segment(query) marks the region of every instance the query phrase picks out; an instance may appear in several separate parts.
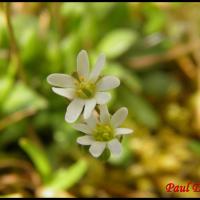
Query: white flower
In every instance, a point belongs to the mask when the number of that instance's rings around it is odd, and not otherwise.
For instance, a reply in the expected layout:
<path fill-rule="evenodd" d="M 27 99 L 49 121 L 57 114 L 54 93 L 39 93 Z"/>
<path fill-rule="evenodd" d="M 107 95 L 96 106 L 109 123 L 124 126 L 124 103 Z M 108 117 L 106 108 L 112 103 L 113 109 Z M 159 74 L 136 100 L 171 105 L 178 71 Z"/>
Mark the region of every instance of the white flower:
<path fill-rule="evenodd" d="M 106 76 L 99 78 L 100 73 L 105 63 L 105 57 L 102 53 L 97 60 L 95 66 L 89 74 L 89 64 L 87 52 L 85 50 L 81 50 L 77 57 L 77 76 L 76 78 L 72 76 L 64 74 L 55 73 L 48 76 L 47 79 L 48 83 L 54 86 L 52 89 L 56 94 L 63 96 L 71 100 L 70 104 L 68 105 L 67 110 L 65 116 L 65 120 L 70 123 L 75 122 L 83 110 L 83 115 L 84 119 L 89 118 L 93 110 L 97 104 L 105 104 L 111 99 L 111 95 L 105 91 L 118 87 L 120 85 L 120 81 L 117 77 L 113 76 Z"/>
<path fill-rule="evenodd" d="M 95 157 L 99 157 L 103 152 L 106 147 L 108 147 L 112 154 L 117 155 L 121 154 L 121 144 L 119 141 L 120 136 L 123 135 L 129 134 L 133 132 L 131 129 L 125 128 L 119 128 L 119 127 L 123 122 L 127 116 L 128 112 L 127 108 L 124 107 L 117 110 L 111 117 L 109 113 L 106 105 L 101 105 L 99 106 L 100 110 L 100 114 L 99 119 L 98 119 L 92 115 L 91 115 L 89 119 L 86 120 L 86 123 L 82 123 L 76 124 L 75 123 L 74 128 L 88 135 L 82 136 L 77 138 L 77 143 L 81 144 L 82 145 L 91 145 L 89 149 L 90 153 Z"/>

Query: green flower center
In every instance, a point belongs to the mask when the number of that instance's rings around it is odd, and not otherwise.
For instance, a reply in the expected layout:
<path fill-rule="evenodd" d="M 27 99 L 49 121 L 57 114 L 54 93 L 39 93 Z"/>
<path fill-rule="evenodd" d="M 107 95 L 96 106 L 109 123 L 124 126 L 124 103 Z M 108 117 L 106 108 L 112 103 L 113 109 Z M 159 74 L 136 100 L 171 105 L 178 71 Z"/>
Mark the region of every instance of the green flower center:
<path fill-rule="evenodd" d="M 85 99 L 92 98 L 95 94 L 96 89 L 96 85 L 93 83 L 89 81 L 85 81 L 84 79 L 81 79 L 80 82 L 77 83 L 77 88 L 76 93 L 78 97 Z"/>
<path fill-rule="evenodd" d="M 96 141 L 108 141 L 114 138 L 114 131 L 112 127 L 110 125 L 106 124 L 98 124 L 96 127 L 96 128 L 93 133 L 93 137 L 94 137 Z"/>

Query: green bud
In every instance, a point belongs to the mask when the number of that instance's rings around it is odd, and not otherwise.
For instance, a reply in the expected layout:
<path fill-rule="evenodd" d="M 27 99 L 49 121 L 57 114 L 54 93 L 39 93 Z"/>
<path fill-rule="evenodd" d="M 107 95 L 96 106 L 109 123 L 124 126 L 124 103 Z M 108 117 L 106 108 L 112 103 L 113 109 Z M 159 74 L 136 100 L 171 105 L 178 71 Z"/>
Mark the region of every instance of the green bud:
<path fill-rule="evenodd" d="M 104 161 L 106 162 L 110 157 L 111 154 L 108 148 L 105 148 L 105 149 L 99 158 L 99 160 Z"/>

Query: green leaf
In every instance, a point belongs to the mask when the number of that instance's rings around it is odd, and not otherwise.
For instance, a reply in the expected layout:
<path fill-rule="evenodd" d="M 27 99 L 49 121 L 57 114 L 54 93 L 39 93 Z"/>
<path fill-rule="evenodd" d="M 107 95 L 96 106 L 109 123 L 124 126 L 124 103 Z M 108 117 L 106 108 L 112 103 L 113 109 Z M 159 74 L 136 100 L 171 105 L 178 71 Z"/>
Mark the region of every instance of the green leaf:
<path fill-rule="evenodd" d="M 0 83 L 0 104 L 3 104 L 4 100 L 6 99 L 12 88 L 14 83 L 14 75 L 15 77 L 17 67 L 16 66 L 16 58 L 15 60 L 13 56 L 13 59 L 11 59 L 7 67 L 6 75 L 5 77 L 5 72 L 4 71 L 4 75 L 2 78 L 1 76 Z"/>
<path fill-rule="evenodd" d="M 8 97 L 7 96 L 7 101 L 3 104 L 2 109 L 4 113 L 10 113 L 21 109 L 28 108 L 32 108 L 37 110 L 40 109 L 46 108 L 47 104 L 47 103 L 46 99 L 45 99 L 39 95 L 34 91 L 28 87 L 23 83 L 21 82 L 19 82 L 15 84 L 15 85 L 12 89 L 12 91 Z"/>
<path fill-rule="evenodd" d="M 61 11 L 61 15 L 66 16 L 66 17 L 69 16 L 69 17 L 74 16 L 78 16 L 82 15 L 85 11 L 85 4 L 82 2 L 68 2 L 66 3 L 62 3 Z"/>
<path fill-rule="evenodd" d="M 19 142 L 20 147 L 28 154 L 31 160 L 34 164 L 38 171 L 42 176 L 45 182 L 50 176 L 52 171 L 51 168 L 50 164 L 47 157 L 42 149 L 37 146 L 32 142 L 28 139 L 22 138 Z"/>
<path fill-rule="evenodd" d="M 79 160 L 79 161 L 70 167 L 66 169 L 59 169 L 55 174 L 53 178 L 46 186 L 49 188 L 55 189 L 56 190 L 60 190 L 67 189 L 71 187 L 75 184 L 82 178 L 85 173 L 88 167 L 87 164 L 88 163 L 84 160 Z"/>
<path fill-rule="evenodd" d="M 152 33 L 161 31 L 164 26 L 165 26 L 166 18 L 165 12 L 164 12 L 154 4 L 152 3 L 146 3 L 148 4 L 143 4 L 142 10 L 144 14 L 147 19 L 146 20 L 146 24 L 145 22 L 143 27 L 144 29 L 144 33 L 147 34 L 152 34 Z"/>
<path fill-rule="evenodd" d="M 127 29 L 117 29 L 119 30 L 115 30 L 109 33 L 103 38 L 98 47 L 98 50 L 101 52 L 105 53 L 105 55 L 109 58 L 115 58 L 121 55 L 127 51 L 134 43 L 136 41 L 137 37 L 136 33 L 131 30 Z"/>
<path fill-rule="evenodd" d="M 2 148 L 6 147 L 6 146 L 14 143 L 15 142 L 26 133 L 28 127 L 27 126 L 27 121 L 23 120 L 20 121 L 16 123 L 12 124 L 11 124 L 7 127 L 6 128 L 6 129 L 1 132 L 0 137 L 0 148 Z"/>
<path fill-rule="evenodd" d="M 82 45 L 86 47 L 92 47 L 96 43 L 98 36 L 100 32 L 98 29 L 98 23 L 96 19 L 92 16 L 88 15 L 89 16 L 84 17 L 84 19 L 82 19 L 81 24 L 80 22 L 78 33 L 81 40 Z"/>
<path fill-rule="evenodd" d="M 1 90 L 0 95 L 0 103 L 2 103 L 2 100 L 3 102 L 6 96 L 7 96 L 11 89 L 13 84 L 13 79 L 6 76 L 6 77 L 1 78 L 0 81 L 0 92 Z"/>
<path fill-rule="evenodd" d="M 51 42 L 48 43 L 48 47 L 46 51 L 46 55 L 48 62 L 49 73 L 54 73 L 56 71 L 62 71 L 63 63 L 64 56 L 62 56 L 62 52 L 60 46 L 58 45 L 56 40 L 55 39 L 55 35 L 54 38 L 52 36 Z"/>
<path fill-rule="evenodd" d="M 113 2 L 90 2 L 89 6 L 91 7 L 90 9 L 93 15 L 94 13 L 95 17 L 96 15 L 98 19 L 104 19 L 112 10 L 116 4 Z"/>
<path fill-rule="evenodd" d="M 80 38 L 77 32 L 74 32 L 70 34 L 69 33 L 68 37 L 64 38 L 61 42 L 60 46 L 62 54 L 62 55 L 64 58 L 64 63 L 66 63 L 68 64 L 63 67 L 65 68 L 64 72 L 69 74 L 73 73 L 76 69 L 76 59 L 77 55 L 80 50 L 80 46 L 79 48 L 80 42 Z"/>
<path fill-rule="evenodd" d="M 38 29 L 37 29 L 33 27 L 27 27 L 23 32 L 23 36 L 20 42 L 21 52 L 22 61 L 26 64 L 29 65 L 33 63 L 34 62 L 38 62 L 38 60 L 44 59 L 45 47 L 45 41 L 41 39 L 38 33 Z"/>
<path fill-rule="evenodd" d="M 189 148 L 194 152 L 200 155 L 200 142 L 198 141 L 192 140 L 189 144 Z"/>
<path fill-rule="evenodd" d="M 6 24 L 6 20 L 1 20 L 0 27 L 0 42 L 2 50 L 3 48 L 7 48 L 9 45 L 9 38 Z M 0 17 L 3 18 L 2 13 L 0 13 Z"/>
<path fill-rule="evenodd" d="M 157 97 L 176 96 L 180 93 L 181 89 L 181 85 L 180 82 L 171 75 L 164 72 L 158 71 L 151 71 L 151 72 L 146 74 L 143 78 L 143 88 L 145 93 L 152 96 Z"/>
<path fill-rule="evenodd" d="M 23 14 L 18 15 L 14 15 L 16 16 L 12 18 L 13 25 L 13 29 L 15 34 L 16 40 L 20 50 L 20 55 L 23 65 L 26 69 L 25 70 L 27 74 L 26 75 L 28 76 L 30 72 L 30 78 L 32 75 L 32 73 L 37 73 L 41 70 L 45 70 L 41 67 L 41 64 L 45 61 L 46 43 L 47 39 L 49 39 L 49 35 L 51 34 L 51 31 L 43 37 L 44 32 L 43 31 L 40 26 L 39 20 L 35 17 L 36 16 Z"/>
<path fill-rule="evenodd" d="M 118 94 L 120 98 L 118 98 L 122 101 L 123 105 L 128 107 L 128 109 L 133 117 L 140 123 L 150 128 L 157 128 L 160 122 L 159 116 L 156 111 L 151 104 L 147 101 L 143 97 L 132 93 L 125 87 L 121 86 L 121 87 Z M 121 98 L 122 97 L 124 98 Z"/>
<path fill-rule="evenodd" d="M 118 63 L 111 63 L 109 62 L 105 68 L 104 72 L 107 74 L 113 75 L 118 77 L 125 85 L 133 91 L 136 92 L 141 92 L 142 88 L 142 85 L 140 80 L 136 73 L 127 69 L 120 64 Z"/>

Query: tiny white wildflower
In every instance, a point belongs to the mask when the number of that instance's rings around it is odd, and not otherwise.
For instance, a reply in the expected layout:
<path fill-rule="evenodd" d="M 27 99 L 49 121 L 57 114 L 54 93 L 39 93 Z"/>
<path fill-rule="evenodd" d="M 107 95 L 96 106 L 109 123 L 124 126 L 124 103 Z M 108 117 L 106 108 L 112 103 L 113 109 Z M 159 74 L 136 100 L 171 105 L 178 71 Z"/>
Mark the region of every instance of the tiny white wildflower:
<path fill-rule="evenodd" d="M 78 77 L 76 78 L 72 76 L 58 73 L 50 74 L 47 78 L 48 83 L 54 86 L 52 89 L 56 94 L 63 96 L 67 98 L 71 101 L 67 108 L 65 116 L 65 120 L 70 123 L 75 122 L 83 110 L 83 115 L 84 119 L 89 118 L 93 110 L 97 104 L 102 105 L 100 104 L 105 104 L 111 99 L 111 95 L 106 91 L 117 87 L 120 85 L 120 81 L 117 77 L 113 76 L 106 76 L 99 78 L 102 69 L 105 63 L 105 57 L 102 53 L 97 60 L 94 69 L 89 74 L 89 64 L 87 52 L 85 50 L 81 50 L 77 57 L 77 71 Z"/>
<path fill-rule="evenodd" d="M 86 123 L 79 123 L 74 125 L 75 130 L 76 129 L 88 135 L 82 136 L 77 138 L 77 143 L 81 144 L 82 145 L 91 145 L 89 149 L 90 153 L 95 157 L 99 157 L 103 152 L 106 147 L 108 147 L 112 154 L 117 155 L 121 154 L 121 144 L 119 140 L 120 136 L 123 135 L 129 134 L 133 132 L 133 130 L 128 128 L 119 128 L 119 127 L 127 117 L 128 111 L 126 107 L 121 108 L 118 110 L 111 116 L 106 105 L 100 105 L 99 108 L 100 108 L 100 112 L 99 119 L 98 119 L 93 115 L 90 116 L 85 122 Z"/>

